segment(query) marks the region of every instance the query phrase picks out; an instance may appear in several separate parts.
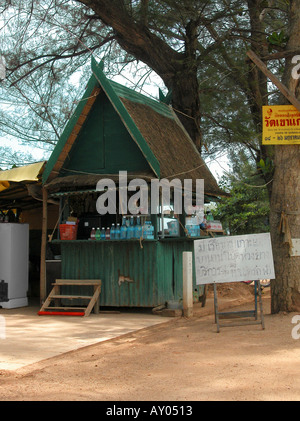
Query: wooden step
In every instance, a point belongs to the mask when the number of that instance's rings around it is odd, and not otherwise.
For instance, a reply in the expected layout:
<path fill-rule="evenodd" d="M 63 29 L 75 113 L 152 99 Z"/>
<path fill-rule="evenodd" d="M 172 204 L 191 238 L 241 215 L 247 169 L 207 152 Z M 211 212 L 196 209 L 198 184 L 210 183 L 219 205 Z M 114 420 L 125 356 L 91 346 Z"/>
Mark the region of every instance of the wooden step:
<path fill-rule="evenodd" d="M 81 282 L 75 283 L 64 283 L 60 282 L 62 283 L 52 283 L 52 285 L 67 286 L 96 286 L 100 284 L 98 283 L 91 283 L 93 282 L 87 283 L 79 283 Z"/>
<path fill-rule="evenodd" d="M 43 311 L 48 310 L 67 310 L 65 311 L 73 310 L 80 310 L 84 312 L 85 310 L 85 308 L 83 307 L 72 307 L 66 306 L 68 307 L 64 306 L 63 307 L 61 306 L 47 306 L 49 307 L 44 307 Z"/>
<path fill-rule="evenodd" d="M 89 280 L 91 279 L 85 280 L 81 280 L 63 279 L 58 279 L 51 285 L 76 285 L 80 286 L 85 285 L 101 285 L 101 280 Z"/>
<path fill-rule="evenodd" d="M 84 317 L 88 316 L 93 308 L 95 313 L 98 314 L 99 312 L 99 298 L 101 291 L 101 280 L 85 280 L 63 279 L 57 279 L 53 286 L 52 290 L 43 304 L 38 314 L 45 314 L 45 312 L 53 310 L 80 310 L 84 311 Z M 94 286 L 94 292 L 92 296 L 88 295 L 78 295 L 60 294 L 60 286 Z M 57 306 L 50 306 L 52 300 L 57 299 L 86 299 L 90 300 L 86 308 L 81 307 Z"/>

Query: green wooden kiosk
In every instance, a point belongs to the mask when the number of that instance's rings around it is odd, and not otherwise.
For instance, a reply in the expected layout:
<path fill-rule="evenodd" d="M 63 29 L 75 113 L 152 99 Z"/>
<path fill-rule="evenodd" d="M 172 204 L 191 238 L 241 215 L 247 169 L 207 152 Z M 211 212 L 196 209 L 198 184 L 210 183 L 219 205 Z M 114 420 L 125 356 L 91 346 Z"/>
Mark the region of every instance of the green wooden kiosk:
<path fill-rule="evenodd" d="M 154 239 L 94 240 L 89 239 L 92 227 L 107 227 L 122 222 L 122 213 L 101 215 L 97 212 L 96 205 L 99 193 L 96 189 L 97 182 L 103 178 L 114 180 L 118 189 L 119 171 L 126 171 L 128 180 L 139 178 L 149 183 L 153 179 L 192 179 L 194 183 L 196 179 L 204 179 L 205 197 L 215 199 L 225 194 L 217 184 L 172 108 L 165 102 L 152 99 L 107 79 L 103 71 L 103 64 L 92 61 L 92 73 L 85 92 L 72 117 L 66 126 L 45 168 L 43 175 L 43 222 L 41 288 L 41 301 L 45 300 L 47 292 L 45 274 L 43 267 L 47 247 L 59 249 L 61 257 L 61 279 L 102 279 L 100 306 L 155 307 L 182 297 L 182 251 L 193 251 L 193 240 L 185 232 L 185 214 L 179 217 L 179 233 L 171 236 L 166 222 L 174 219 L 173 212 L 143 215 L 140 219 L 152 221 L 154 228 Z M 79 220 L 76 239 L 61 240 L 58 229 L 50 239 L 46 239 L 47 225 L 47 202 L 49 198 L 60 202 L 60 225 L 71 216 Z M 197 287 L 194 279 L 194 289 L 200 298 L 204 291 Z"/>

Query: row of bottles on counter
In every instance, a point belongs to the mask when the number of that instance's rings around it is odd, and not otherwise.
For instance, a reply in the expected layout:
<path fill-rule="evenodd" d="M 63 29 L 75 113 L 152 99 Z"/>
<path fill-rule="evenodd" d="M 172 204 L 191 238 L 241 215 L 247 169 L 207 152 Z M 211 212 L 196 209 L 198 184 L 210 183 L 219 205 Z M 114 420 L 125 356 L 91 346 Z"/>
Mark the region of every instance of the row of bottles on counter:
<path fill-rule="evenodd" d="M 136 225 L 134 222 L 134 218 L 132 215 L 129 219 L 123 217 L 121 227 L 119 223 L 115 224 L 114 223 L 109 227 L 96 228 L 92 228 L 90 236 L 90 239 L 95 240 L 120 240 L 139 239 L 142 237 L 145 239 L 154 239 L 154 228 L 151 221 L 146 221 L 142 227 L 141 220 L 139 216 L 136 217 Z"/>

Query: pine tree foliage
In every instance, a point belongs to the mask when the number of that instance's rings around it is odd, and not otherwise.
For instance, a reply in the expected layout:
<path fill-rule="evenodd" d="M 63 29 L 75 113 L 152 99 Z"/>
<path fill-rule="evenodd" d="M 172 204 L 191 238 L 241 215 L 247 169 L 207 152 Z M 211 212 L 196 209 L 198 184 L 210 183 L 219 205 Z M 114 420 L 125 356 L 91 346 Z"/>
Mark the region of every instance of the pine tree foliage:
<path fill-rule="evenodd" d="M 240 151 L 233 161 L 231 173 L 224 174 L 220 182 L 223 189 L 229 193 L 229 197 L 225 198 L 216 204 L 213 210 L 214 219 L 221 221 L 224 228 L 229 235 L 237 235 L 269 232 L 269 217 L 270 207 L 267 189 L 263 183 L 255 162 L 245 151 Z"/>
<path fill-rule="evenodd" d="M 159 76 L 165 93 L 172 90 L 172 104 L 204 157 L 217 156 L 227 148 L 233 152 L 236 142 L 244 145 L 258 161 L 272 152 L 260 149 L 260 105 L 275 97 L 272 93 L 273 87 L 266 91 L 266 82 L 253 73 L 253 65 L 246 61 L 245 51 L 250 48 L 265 54 L 279 54 L 279 58 L 269 62 L 277 73 L 283 67 L 280 55 L 286 41 L 286 26 L 287 4 L 284 0 L 274 1 L 183 0 L 179 2 L 168 0 L 42 0 L 38 2 L 31 0 L 6 0 L 0 10 L 0 55 L 6 59 L 6 79 L 1 85 L 0 127 L 3 134 L 51 151 L 82 93 L 89 73 L 90 58 L 92 54 L 99 60 L 105 57 L 105 70 L 111 77 L 121 72 L 136 82 L 141 90 L 154 72 Z"/>

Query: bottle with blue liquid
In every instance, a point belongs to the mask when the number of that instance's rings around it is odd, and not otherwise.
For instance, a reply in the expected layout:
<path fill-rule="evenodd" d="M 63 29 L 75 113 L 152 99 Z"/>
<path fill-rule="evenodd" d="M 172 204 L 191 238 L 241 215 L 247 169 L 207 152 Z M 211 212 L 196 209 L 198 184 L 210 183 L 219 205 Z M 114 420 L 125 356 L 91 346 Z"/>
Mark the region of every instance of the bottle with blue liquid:
<path fill-rule="evenodd" d="M 143 228 L 143 238 L 146 239 L 154 239 L 154 228 L 151 221 L 145 221 Z"/>
<path fill-rule="evenodd" d="M 115 225 L 113 222 L 111 227 L 110 234 L 110 239 L 113 240 L 115 239 Z"/>
<path fill-rule="evenodd" d="M 118 240 L 120 239 L 120 225 L 118 222 L 115 230 L 115 239 Z"/>
<path fill-rule="evenodd" d="M 132 215 L 130 218 L 129 228 L 128 226 L 127 231 L 127 239 L 133 239 L 134 237 L 134 220 Z"/>
<path fill-rule="evenodd" d="M 105 228 L 103 227 L 102 226 L 100 234 L 100 238 L 101 240 L 105 240 L 106 237 Z"/>
<path fill-rule="evenodd" d="M 122 225 L 120 229 L 120 239 L 124 240 L 125 239 L 127 238 L 127 232 L 126 217 L 123 217 L 122 221 Z"/>
<path fill-rule="evenodd" d="M 142 234 L 142 227 L 141 223 L 140 216 L 137 216 L 136 224 L 134 228 L 134 238 L 139 239 L 141 238 Z"/>

